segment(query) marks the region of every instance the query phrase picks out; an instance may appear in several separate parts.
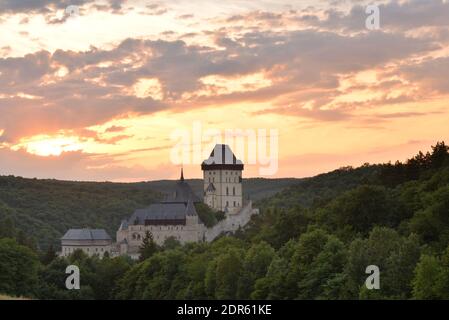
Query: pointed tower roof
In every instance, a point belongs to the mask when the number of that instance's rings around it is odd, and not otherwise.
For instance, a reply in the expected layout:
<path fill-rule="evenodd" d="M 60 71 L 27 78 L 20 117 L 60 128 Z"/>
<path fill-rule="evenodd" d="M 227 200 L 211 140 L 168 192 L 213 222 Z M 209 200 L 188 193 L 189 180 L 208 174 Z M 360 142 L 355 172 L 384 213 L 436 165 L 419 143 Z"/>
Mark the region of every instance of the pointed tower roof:
<path fill-rule="evenodd" d="M 197 214 L 195 207 L 191 198 L 190 198 L 187 204 L 186 209 L 186 216 L 196 216 Z"/>
<path fill-rule="evenodd" d="M 237 159 L 229 146 L 225 144 L 217 144 L 212 151 L 208 159 L 207 159 L 202 163 L 201 167 L 203 171 L 206 170 L 226 169 L 231 170 L 243 170 L 244 166 L 242 161 Z"/>
<path fill-rule="evenodd" d="M 216 191 L 216 189 L 214 185 L 212 184 L 214 183 L 209 183 L 208 187 L 206 188 L 206 192 L 212 192 Z"/>
<path fill-rule="evenodd" d="M 172 193 L 168 195 L 168 197 L 163 201 L 161 202 L 168 203 L 184 203 L 186 204 L 191 198 L 194 203 L 201 202 L 201 199 L 195 194 L 190 186 L 185 180 L 184 178 L 183 169 L 181 169 L 181 176 L 179 180 L 178 180 Z"/>

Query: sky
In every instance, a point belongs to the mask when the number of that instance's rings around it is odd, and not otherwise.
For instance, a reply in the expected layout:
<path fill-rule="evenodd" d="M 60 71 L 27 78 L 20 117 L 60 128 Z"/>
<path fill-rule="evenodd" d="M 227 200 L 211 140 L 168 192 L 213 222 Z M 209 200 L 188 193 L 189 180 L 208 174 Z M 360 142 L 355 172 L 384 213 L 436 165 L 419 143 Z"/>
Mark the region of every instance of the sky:
<path fill-rule="evenodd" d="M 231 144 L 237 156 L 247 163 L 251 152 L 258 152 L 256 161 L 246 166 L 243 177 L 306 177 L 343 167 L 408 159 L 420 150 L 427 151 L 438 141 L 449 141 L 449 107 L 449 0 L 396 0 L 374 1 L 352 0 L 259 0 L 177 0 L 155 1 L 125 0 L 0 0 L 0 174 L 54 179 L 127 182 L 177 178 L 183 165 L 186 178 L 198 178 L 202 175 L 198 159 L 206 158 L 214 144 L 224 139 L 227 131 L 244 141 L 250 136 L 240 132 L 255 133 L 258 140 L 255 150 L 247 142 L 242 150 Z M 366 21 L 372 12 L 366 12 L 367 4 L 375 4 L 379 10 L 379 28 L 367 28 Z M 276 166 L 268 174 L 263 172 L 263 149 Z M 186 154 L 175 157 L 181 145 Z"/>

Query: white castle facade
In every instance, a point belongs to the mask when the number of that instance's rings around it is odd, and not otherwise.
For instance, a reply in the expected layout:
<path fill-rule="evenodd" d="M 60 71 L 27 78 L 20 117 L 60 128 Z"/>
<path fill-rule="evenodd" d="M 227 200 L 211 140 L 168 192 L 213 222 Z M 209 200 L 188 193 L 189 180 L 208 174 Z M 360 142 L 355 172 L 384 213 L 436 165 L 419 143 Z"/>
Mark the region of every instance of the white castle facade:
<path fill-rule="evenodd" d="M 184 179 L 183 172 L 172 193 L 163 201 L 153 204 L 146 208 L 136 210 L 129 219 L 123 220 L 116 234 L 117 243 L 112 246 L 112 255 L 128 255 L 134 259 L 139 259 L 139 249 L 147 231 L 151 232 L 154 241 L 161 246 L 169 238 L 174 238 L 183 244 L 189 242 L 210 242 L 223 233 L 233 233 L 248 223 L 252 215 L 259 213 L 258 209 L 253 209 L 251 201 L 243 201 L 242 174 L 244 167 L 243 163 L 235 157 L 228 145 L 217 144 L 214 148 L 209 158 L 201 164 L 204 179 L 203 202 L 213 210 L 225 212 L 225 218 L 211 228 L 207 228 L 200 219 L 195 208 L 195 204 L 202 202 Z M 95 252 L 96 248 L 88 248 L 90 252 Z M 84 252 L 88 249 L 84 246 Z"/>
<path fill-rule="evenodd" d="M 243 204 L 242 172 L 244 167 L 242 162 L 235 157 L 228 145 L 216 145 L 209 158 L 202 163 L 204 187 L 204 203 L 216 210 L 231 214 L 236 214 L 242 209 Z"/>

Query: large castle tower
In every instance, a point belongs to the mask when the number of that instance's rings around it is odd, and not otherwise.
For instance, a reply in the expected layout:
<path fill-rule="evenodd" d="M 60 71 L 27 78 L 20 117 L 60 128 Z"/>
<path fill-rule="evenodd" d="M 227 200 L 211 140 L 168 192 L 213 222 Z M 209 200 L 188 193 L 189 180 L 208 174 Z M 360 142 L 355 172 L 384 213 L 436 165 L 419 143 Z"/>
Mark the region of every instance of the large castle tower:
<path fill-rule="evenodd" d="M 237 212 L 243 207 L 242 173 L 244 166 L 242 162 L 237 159 L 228 145 L 221 144 L 217 144 L 214 148 L 208 159 L 203 162 L 201 166 L 203 171 L 204 183 L 204 203 L 217 210 L 232 214 Z"/>

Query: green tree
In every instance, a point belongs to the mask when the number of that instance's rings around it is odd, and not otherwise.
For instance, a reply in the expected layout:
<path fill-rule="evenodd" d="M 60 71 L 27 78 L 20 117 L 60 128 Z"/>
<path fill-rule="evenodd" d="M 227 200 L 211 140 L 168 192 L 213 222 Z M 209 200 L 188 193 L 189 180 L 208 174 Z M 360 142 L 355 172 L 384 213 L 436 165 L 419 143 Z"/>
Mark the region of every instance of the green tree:
<path fill-rule="evenodd" d="M 130 268 L 130 263 L 126 258 L 122 257 L 111 258 L 101 260 L 98 264 L 98 266 L 95 271 L 95 276 L 93 280 L 92 287 L 93 292 L 96 300 L 97 299 L 105 300 L 109 299 L 113 299 L 118 289 L 118 282 Z"/>
<path fill-rule="evenodd" d="M 149 258 L 155 254 L 158 250 L 156 243 L 154 241 L 153 236 L 150 231 L 146 231 L 145 236 L 141 245 L 139 249 L 140 258 L 139 256 L 140 261 L 143 261 Z"/>
<path fill-rule="evenodd" d="M 0 238 L 15 238 L 17 234 L 17 232 L 13 218 L 8 215 L 6 216 L 0 220 Z M 10 209 L 6 208 L 6 206 L 0 202 L 0 216 L 4 214 L 8 210 L 9 213 Z"/>
<path fill-rule="evenodd" d="M 368 234 L 371 229 L 376 225 L 380 225 L 392 227 L 396 226 L 404 213 L 400 203 L 392 194 L 390 190 L 380 186 L 362 185 L 353 190 L 343 194 L 332 201 L 322 210 L 319 211 L 318 220 L 322 224 L 330 226 L 333 230 L 341 229 L 350 226 L 353 231 Z"/>
<path fill-rule="evenodd" d="M 162 249 L 167 250 L 175 249 L 180 247 L 181 245 L 181 244 L 175 237 L 171 236 L 166 239 L 165 240 L 162 246 Z"/>
<path fill-rule="evenodd" d="M 398 279 L 406 279 L 409 283 L 410 275 L 415 265 L 414 261 L 416 253 L 416 240 L 411 245 L 393 229 L 382 227 L 375 227 L 370 233 L 368 239 L 356 239 L 350 245 L 348 255 L 348 262 L 346 265 L 345 272 L 348 276 L 345 291 L 347 295 L 341 298 L 355 299 L 359 297 L 360 291 L 364 287 L 365 281 L 368 275 L 365 273 L 367 266 L 372 265 L 378 266 L 381 272 L 380 283 L 382 289 L 381 292 L 384 298 L 391 298 L 397 296 L 400 289 L 397 285 L 388 283 L 388 278 L 395 283 L 395 277 L 401 277 Z M 402 266 L 398 269 L 394 262 L 405 263 L 411 263 L 411 266 Z M 402 270 L 409 271 L 409 275 L 400 275 Z"/>
<path fill-rule="evenodd" d="M 57 255 L 55 250 L 54 249 L 53 245 L 50 245 L 47 250 L 45 254 L 42 259 L 42 263 L 45 265 L 47 265 L 51 263 L 55 258 L 56 260 Z"/>
<path fill-rule="evenodd" d="M 226 253 L 222 254 L 218 256 L 216 260 L 215 279 L 216 288 L 215 289 L 215 299 L 234 299 L 237 297 L 238 281 L 241 273 L 243 262 L 241 258 L 242 256 L 242 251 L 235 249 L 231 249 Z"/>
<path fill-rule="evenodd" d="M 34 296 L 38 278 L 38 274 L 39 262 L 36 254 L 26 247 L 18 244 L 14 239 L 0 239 L 0 292 L 7 294 L 18 296 L 25 296 L 30 297 Z"/>
<path fill-rule="evenodd" d="M 251 294 L 254 290 L 254 287 L 256 280 L 265 276 L 270 265 L 272 261 L 275 256 L 275 251 L 267 242 L 262 242 L 253 245 L 246 253 L 240 278 L 238 282 L 238 290 L 237 297 L 240 299 L 249 299 Z"/>
<path fill-rule="evenodd" d="M 438 289 L 442 278 L 444 269 L 440 262 L 438 258 L 434 256 L 423 254 L 416 268 L 415 273 L 415 277 L 413 281 L 413 297 L 417 299 L 428 299 L 430 300 L 443 298 L 441 294 Z"/>
<path fill-rule="evenodd" d="M 299 290 L 298 298 L 303 299 L 336 299 L 340 296 L 339 292 L 343 289 L 342 274 L 343 273 L 347 258 L 347 250 L 344 244 L 334 236 L 329 236 L 327 241 L 321 252 L 319 252 L 317 256 L 303 275 L 298 284 Z"/>

